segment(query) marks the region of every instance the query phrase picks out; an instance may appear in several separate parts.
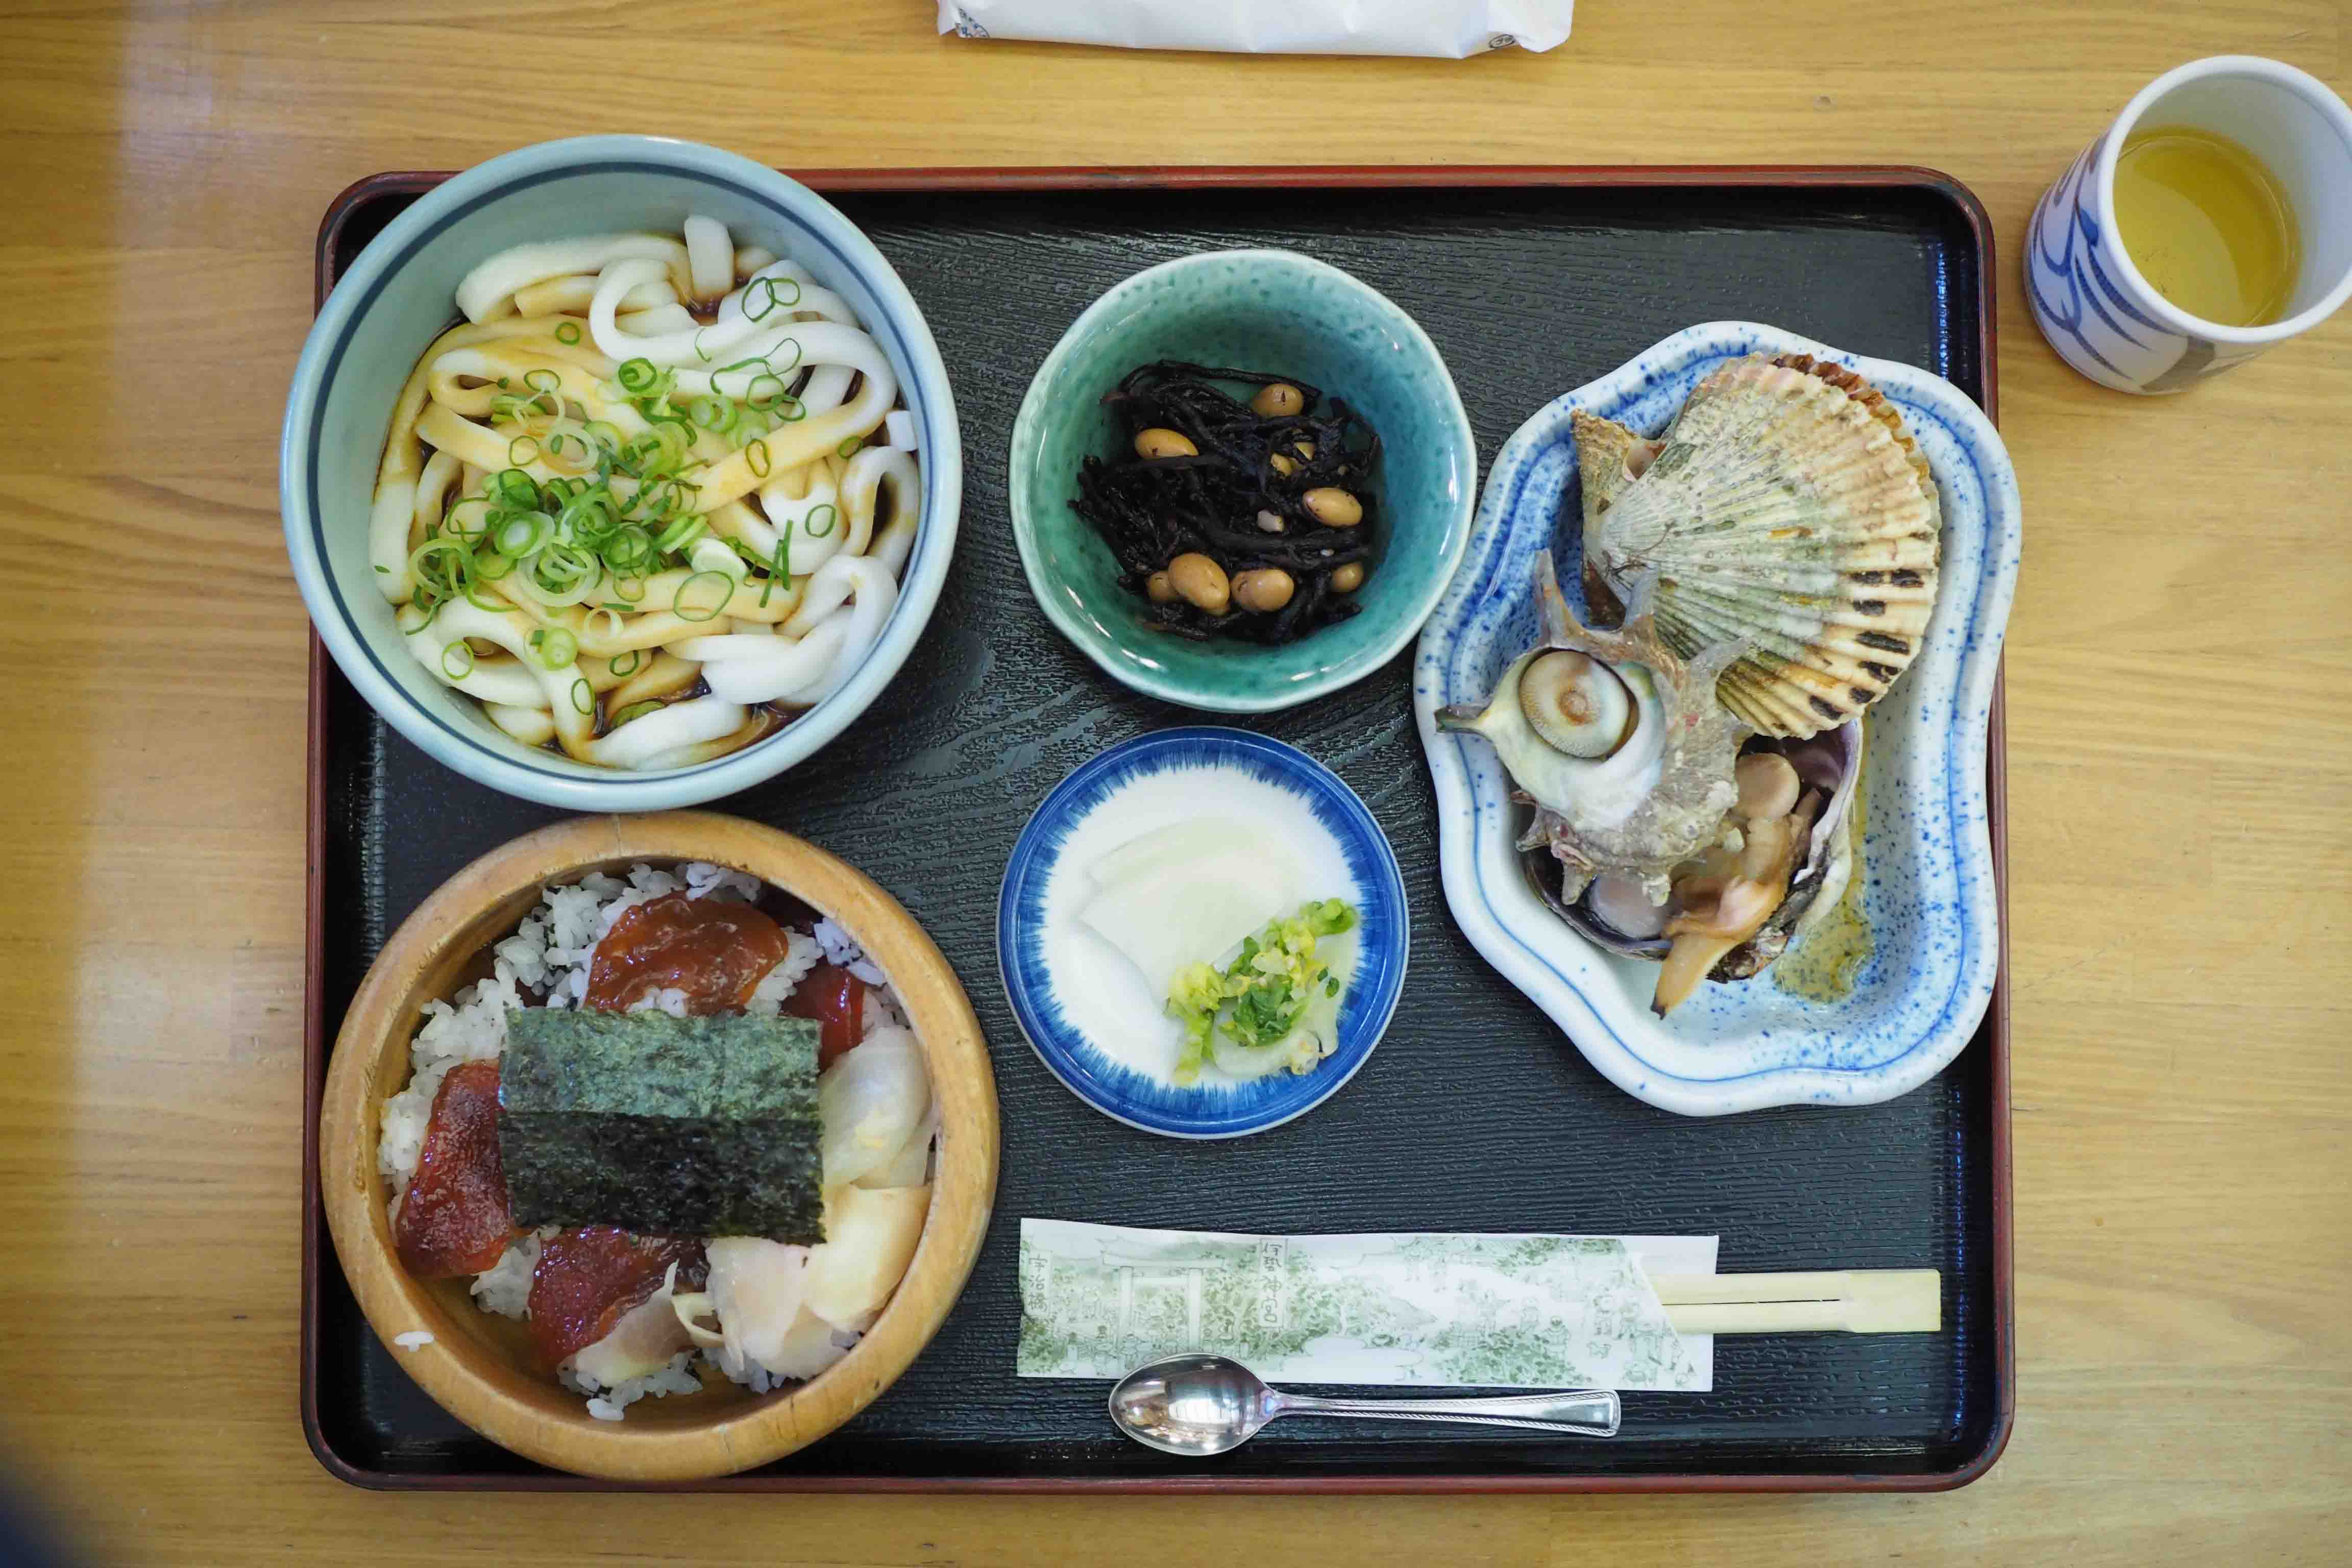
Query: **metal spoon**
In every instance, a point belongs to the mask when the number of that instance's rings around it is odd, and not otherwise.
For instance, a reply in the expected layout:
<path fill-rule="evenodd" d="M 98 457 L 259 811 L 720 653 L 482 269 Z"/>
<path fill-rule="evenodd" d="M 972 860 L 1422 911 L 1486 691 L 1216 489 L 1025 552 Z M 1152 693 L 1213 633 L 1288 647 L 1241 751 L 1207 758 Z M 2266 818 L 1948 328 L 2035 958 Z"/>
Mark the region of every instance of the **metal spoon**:
<path fill-rule="evenodd" d="M 1111 1390 L 1108 1413 L 1121 1431 L 1148 1447 L 1179 1456 L 1209 1457 L 1238 1448 L 1271 1421 L 1286 1415 L 1304 1415 L 1413 1421 L 1444 1421 L 1601 1437 L 1612 1436 L 1620 1429 L 1621 1404 L 1614 1392 L 1584 1390 L 1509 1396 L 1439 1399 L 1328 1399 L 1288 1394 L 1271 1387 L 1241 1363 L 1219 1355 L 1191 1353 L 1159 1359 L 1128 1374 Z"/>

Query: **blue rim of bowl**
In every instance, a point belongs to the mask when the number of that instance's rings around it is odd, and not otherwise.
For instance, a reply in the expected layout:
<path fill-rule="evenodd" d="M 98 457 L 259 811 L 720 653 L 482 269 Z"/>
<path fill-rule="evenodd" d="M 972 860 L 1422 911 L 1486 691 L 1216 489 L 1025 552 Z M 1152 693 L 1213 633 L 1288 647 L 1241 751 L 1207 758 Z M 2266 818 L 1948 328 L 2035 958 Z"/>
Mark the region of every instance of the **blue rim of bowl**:
<path fill-rule="evenodd" d="M 874 700 L 911 653 L 943 587 L 960 520 L 961 444 L 947 370 L 920 309 L 886 257 L 831 203 L 787 176 L 722 149 L 666 138 L 608 134 L 534 144 L 486 161 L 432 189 L 393 220 L 339 280 L 315 321 L 294 374 L 280 444 L 280 506 L 289 556 L 310 617 L 341 670 L 377 712 L 419 748 L 473 781 L 541 804 L 587 810 L 657 809 L 702 803 L 763 781 L 827 744 Z M 713 762 L 641 776 L 581 777 L 515 758 L 409 695 L 355 627 L 356 616 L 329 569 L 319 456 L 331 387 L 362 319 L 394 277 L 455 222 L 519 190 L 583 174 L 641 173 L 693 179 L 751 201 L 809 237 L 869 288 L 884 309 L 867 330 L 910 371 L 910 383 L 936 380 L 939 395 L 908 395 L 919 426 L 924 512 L 898 598 L 873 649 L 843 687 L 765 741 Z"/>
<path fill-rule="evenodd" d="M 1009 451 L 1007 495 L 1015 543 L 1033 597 L 1059 632 L 1101 669 L 1131 689 L 1168 702 L 1206 711 L 1237 713 L 1276 712 L 1345 688 L 1376 671 L 1414 640 L 1443 595 L 1467 549 L 1477 495 L 1476 442 L 1468 417 L 1444 356 L 1414 319 L 1387 296 L 1344 269 L 1297 252 L 1271 247 L 1235 247 L 1176 258 L 1136 273 L 1108 289 L 1072 322 L 1034 375 L 1016 414 Z M 1108 658 L 1082 630 L 1087 622 L 1066 606 L 1054 581 L 1045 574 L 1026 524 L 1027 466 L 1021 458 L 1044 398 L 1044 387 L 1082 341 L 1146 280 L 1162 274 L 1243 256 L 1336 278 L 1396 328 L 1399 336 L 1425 352 L 1444 389 L 1448 419 L 1458 434 L 1465 458 L 1465 487 L 1456 507 L 1452 545 L 1433 574 L 1423 603 L 1392 637 L 1332 668 L 1267 698 L 1233 698 L 1203 693 Z"/>
<path fill-rule="evenodd" d="M 996 933 L 1000 975 L 1018 1026 L 1045 1068 L 1084 1103 L 1124 1125 L 1163 1136 L 1204 1141 L 1240 1137 L 1283 1125 L 1322 1104 L 1351 1080 L 1381 1042 L 1398 1008 L 1410 955 L 1410 906 L 1399 865 L 1387 837 L 1360 796 L 1339 775 L 1298 749 L 1249 731 L 1216 726 L 1185 726 L 1152 732 L 1112 746 L 1073 771 L 1038 805 L 1013 848 L 1000 889 Z M 1288 1092 L 1227 1117 L 1165 1115 L 1118 1094 L 1114 1081 L 1089 1068 L 1090 1048 L 1076 1048 L 1046 1021 L 1047 984 L 1034 937 L 1023 942 L 1018 917 L 1024 894 L 1040 898 L 1062 842 L 1051 830 L 1064 819 L 1076 820 L 1103 803 L 1156 753 L 1197 748 L 1278 774 L 1280 784 L 1305 796 L 1321 824 L 1335 835 L 1360 879 L 1367 935 L 1374 931 L 1374 906 L 1386 904 L 1393 942 L 1364 942 L 1341 1006 L 1341 1045 L 1317 1070 L 1280 1080 Z"/>

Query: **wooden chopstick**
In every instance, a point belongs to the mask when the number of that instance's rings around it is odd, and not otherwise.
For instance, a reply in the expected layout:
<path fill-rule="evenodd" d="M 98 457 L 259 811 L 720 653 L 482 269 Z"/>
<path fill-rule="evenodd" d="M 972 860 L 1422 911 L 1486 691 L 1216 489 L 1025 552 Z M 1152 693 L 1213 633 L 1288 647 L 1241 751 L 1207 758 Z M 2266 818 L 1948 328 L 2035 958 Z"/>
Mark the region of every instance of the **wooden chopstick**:
<path fill-rule="evenodd" d="M 1855 1333 L 1933 1332 L 1941 1330 L 1940 1272 L 1933 1269 L 1858 1270 L 1653 1277 L 1651 1281 L 1675 1331 L 1686 1333 L 1773 1333 L 1834 1331 Z"/>

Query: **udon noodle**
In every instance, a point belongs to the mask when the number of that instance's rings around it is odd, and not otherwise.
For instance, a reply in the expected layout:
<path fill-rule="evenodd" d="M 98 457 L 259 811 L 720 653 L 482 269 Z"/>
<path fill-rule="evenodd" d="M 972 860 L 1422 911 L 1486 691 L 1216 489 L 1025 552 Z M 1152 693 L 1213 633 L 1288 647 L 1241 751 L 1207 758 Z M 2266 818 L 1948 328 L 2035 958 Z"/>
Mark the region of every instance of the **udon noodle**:
<path fill-rule="evenodd" d="M 751 745 L 839 688 L 870 653 L 890 615 L 918 528 L 920 491 L 912 426 L 888 360 L 844 300 L 790 260 L 735 246 L 722 224 L 697 215 L 675 236 L 620 234 L 520 245 L 475 267 L 456 290 L 463 320 L 427 348 L 397 402 L 373 502 L 370 560 L 411 652 L 436 679 L 473 698 L 506 734 L 591 764 L 639 771 L 686 766 Z"/>

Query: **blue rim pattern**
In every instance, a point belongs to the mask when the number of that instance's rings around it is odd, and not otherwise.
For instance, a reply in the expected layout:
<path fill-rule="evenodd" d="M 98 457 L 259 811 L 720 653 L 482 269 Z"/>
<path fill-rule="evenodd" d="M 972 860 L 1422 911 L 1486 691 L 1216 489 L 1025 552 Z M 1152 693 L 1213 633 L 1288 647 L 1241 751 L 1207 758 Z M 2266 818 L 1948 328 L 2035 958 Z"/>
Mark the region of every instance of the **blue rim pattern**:
<path fill-rule="evenodd" d="M 1983 781 L 1985 723 L 2020 552 L 2019 508 L 2013 475 L 1990 421 L 1949 384 L 1914 368 L 1857 358 L 1769 327 L 1713 322 L 1668 338 L 1614 374 L 1561 397 L 1528 421 L 1498 455 L 1485 494 L 1475 551 L 1423 634 L 1415 667 L 1415 708 L 1439 794 L 1444 883 L 1455 915 L 1482 953 L 1549 1014 L 1603 1074 L 1637 1098 L 1685 1114 L 1710 1114 L 1793 1102 L 1858 1104 L 1891 1098 L 1926 1081 L 1968 1042 L 1989 1000 L 1998 963 L 1998 896 L 1991 879 Z M 1570 585 L 1579 552 L 1570 410 L 1578 407 L 1654 430 L 1701 377 L 1727 359 L 1755 353 L 1806 352 L 1853 365 L 1899 405 L 1935 465 L 1946 514 L 1945 591 L 1922 658 L 1899 701 L 1909 721 L 1895 740 L 1925 749 L 1900 799 L 1872 801 L 1873 821 L 1898 820 L 1922 845 L 1906 951 L 1880 953 L 1864 971 L 1856 1006 L 1839 1005 L 1820 1020 L 1748 1015 L 1758 986 L 1706 988 L 1677 1015 L 1675 1030 L 1624 1007 L 1608 963 L 1538 904 L 1517 870 L 1513 813 L 1498 761 L 1433 727 L 1438 705 L 1483 697 L 1500 664 L 1534 637 L 1525 571 L 1535 550 L 1554 547 Z M 1706 1052 L 1711 1071 L 1689 1071 L 1691 1019 L 1722 1029 Z"/>
<path fill-rule="evenodd" d="M 2023 270 L 2032 313 L 2053 347 L 2077 371 L 2113 388 L 2143 393 L 2173 393 L 2262 353 L 2268 343 L 2228 344 L 2168 328 L 2138 308 L 2101 256 L 2106 238 L 2097 217 L 2095 177 L 2109 136 L 2097 139 L 2041 197 L 2029 226 Z"/>
<path fill-rule="evenodd" d="M 918 425 L 923 483 L 923 523 L 901 580 L 901 592 L 866 662 L 876 665 L 906 622 L 920 626 L 932 609 L 953 543 L 961 486 L 961 456 L 953 441 L 942 447 L 936 396 L 925 395 L 918 368 L 939 356 L 918 313 L 913 319 L 929 355 L 918 356 L 879 281 L 896 284 L 908 312 L 916 309 L 884 258 L 858 258 L 766 191 L 693 164 L 639 158 L 599 158 L 497 179 L 488 163 L 457 177 L 394 221 L 352 269 L 365 278 L 355 295 L 340 287 L 330 298 L 299 365 L 281 450 L 281 491 L 290 542 L 299 521 L 315 564 L 316 589 L 332 607 L 331 617 L 313 616 L 332 655 L 386 719 L 423 745 L 406 720 L 429 728 L 481 763 L 479 770 L 443 758 L 479 782 L 509 788 L 493 772 L 515 768 L 534 774 L 551 793 L 537 796 L 550 804 L 610 810 L 612 803 L 593 794 L 616 783 L 657 784 L 671 792 L 659 804 L 684 804 L 673 790 L 680 782 L 722 773 L 747 785 L 764 775 L 744 776 L 746 761 L 798 730 L 822 745 L 869 702 L 879 688 L 856 677 L 768 742 L 726 757 L 658 773 L 581 776 L 521 760 L 409 693 L 407 684 L 355 630 L 362 611 L 354 612 L 330 563 L 321 460 L 331 389 L 369 310 L 406 266 L 453 226 L 497 201 L 541 184 L 604 174 L 640 174 L 699 183 L 750 202 L 877 294 L 869 330 L 898 373 Z M 435 212 L 435 197 L 478 179 L 483 186 Z M 307 599 L 314 589 L 300 552 L 294 561 Z M 580 138 L 580 144 L 646 142 L 652 138 Z M 312 397 L 307 423 L 297 424 L 304 387 Z M 911 648 L 911 639 L 888 662 L 885 680 Z M 508 156 L 517 160 L 546 150 L 533 147 Z"/>
<path fill-rule="evenodd" d="M 1045 798 L 1015 843 L 1000 891 L 996 935 L 1001 972 L 1016 1022 L 1043 1063 L 1069 1090 L 1104 1114 L 1143 1131 L 1181 1138 L 1222 1139 L 1264 1131 L 1303 1114 L 1337 1092 L 1370 1056 L 1398 1006 L 1409 954 L 1409 905 L 1399 866 L 1385 837 L 1361 799 L 1338 775 L 1297 749 L 1248 731 L 1194 725 L 1159 731 L 1115 745 L 1076 769 Z M 1203 767 L 1233 769 L 1301 798 L 1337 841 L 1361 897 L 1358 963 L 1339 1008 L 1338 1049 L 1309 1075 L 1281 1074 L 1228 1088 L 1179 1089 L 1158 1082 L 1108 1058 L 1064 1017 L 1043 949 L 1046 890 L 1064 845 L 1087 816 L 1137 781 L 1169 770 Z"/>

